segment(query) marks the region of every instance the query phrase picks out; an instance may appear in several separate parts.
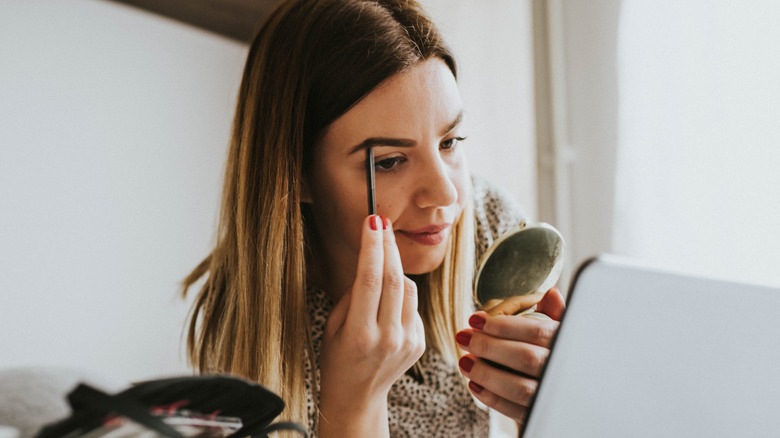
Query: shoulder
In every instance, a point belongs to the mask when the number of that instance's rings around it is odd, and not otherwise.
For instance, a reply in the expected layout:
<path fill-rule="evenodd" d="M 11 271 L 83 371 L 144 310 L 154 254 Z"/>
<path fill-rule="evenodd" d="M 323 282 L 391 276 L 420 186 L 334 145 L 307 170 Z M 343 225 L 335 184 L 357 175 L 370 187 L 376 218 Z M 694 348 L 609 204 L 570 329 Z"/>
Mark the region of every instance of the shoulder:
<path fill-rule="evenodd" d="M 525 221 L 527 217 L 515 199 L 505 190 L 480 177 L 472 176 L 472 190 L 475 220 L 475 232 L 477 256 L 478 262 L 485 250 L 500 236 Z"/>

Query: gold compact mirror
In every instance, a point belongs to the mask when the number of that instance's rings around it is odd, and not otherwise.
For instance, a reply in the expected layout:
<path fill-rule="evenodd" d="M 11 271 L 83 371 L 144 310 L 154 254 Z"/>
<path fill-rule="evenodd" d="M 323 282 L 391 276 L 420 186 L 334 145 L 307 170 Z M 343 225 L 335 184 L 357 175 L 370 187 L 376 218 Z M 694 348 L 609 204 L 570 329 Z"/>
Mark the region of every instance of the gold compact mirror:
<path fill-rule="evenodd" d="M 503 235 L 490 246 L 482 258 L 475 280 L 474 297 L 479 307 L 491 314 L 515 314 L 522 313 L 528 316 L 543 316 L 533 312 L 533 308 L 541 299 L 545 292 L 556 284 L 560 276 L 563 266 L 565 247 L 564 239 L 558 230 L 546 223 L 528 223 L 524 222 Z"/>

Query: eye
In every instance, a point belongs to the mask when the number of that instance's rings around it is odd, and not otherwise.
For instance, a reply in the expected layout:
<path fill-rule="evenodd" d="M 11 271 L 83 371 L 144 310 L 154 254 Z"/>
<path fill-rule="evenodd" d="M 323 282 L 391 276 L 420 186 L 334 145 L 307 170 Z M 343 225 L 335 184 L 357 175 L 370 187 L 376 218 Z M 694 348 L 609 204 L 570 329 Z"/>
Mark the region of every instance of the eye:
<path fill-rule="evenodd" d="M 375 162 L 375 167 L 378 171 L 383 172 L 387 172 L 392 171 L 407 160 L 402 156 L 394 156 L 392 157 L 386 158 Z"/>
<path fill-rule="evenodd" d="M 467 137 L 455 137 L 443 141 L 441 144 L 440 148 L 444 150 L 450 150 L 454 148 L 461 142 L 467 139 L 465 138 Z"/>

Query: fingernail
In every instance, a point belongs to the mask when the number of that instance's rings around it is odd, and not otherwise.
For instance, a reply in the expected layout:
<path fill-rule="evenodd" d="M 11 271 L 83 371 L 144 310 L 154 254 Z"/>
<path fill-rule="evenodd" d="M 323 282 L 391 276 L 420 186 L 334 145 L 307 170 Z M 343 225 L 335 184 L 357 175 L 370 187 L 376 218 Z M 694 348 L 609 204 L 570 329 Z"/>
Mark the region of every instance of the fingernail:
<path fill-rule="evenodd" d="M 471 390 L 476 394 L 477 394 L 481 393 L 484 388 L 480 385 L 472 381 L 469 381 L 468 385 Z"/>
<path fill-rule="evenodd" d="M 477 314 L 473 314 L 469 319 L 469 324 L 474 328 L 480 330 L 485 326 L 486 320 L 484 316 Z"/>
<path fill-rule="evenodd" d="M 380 217 L 381 216 L 376 215 L 372 215 L 369 220 L 370 228 L 373 230 L 379 230 L 381 226 L 382 221 Z"/>
<path fill-rule="evenodd" d="M 460 368 L 467 372 L 470 372 L 474 364 L 474 360 L 467 356 L 463 356 L 459 361 L 459 364 Z"/>
<path fill-rule="evenodd" d="M 456 334 L 456 339 L 457 343 L 465 347 L 469 345 L 472 335 L 470 332 L 461 331 Z"/>
<path fill-rule="evenodd" d="M 383 230 L 387 230 L 389 226 L 389 219 L 385 216 L 381 215 L 380 217 L 382 222 L 382 226 Z"/>

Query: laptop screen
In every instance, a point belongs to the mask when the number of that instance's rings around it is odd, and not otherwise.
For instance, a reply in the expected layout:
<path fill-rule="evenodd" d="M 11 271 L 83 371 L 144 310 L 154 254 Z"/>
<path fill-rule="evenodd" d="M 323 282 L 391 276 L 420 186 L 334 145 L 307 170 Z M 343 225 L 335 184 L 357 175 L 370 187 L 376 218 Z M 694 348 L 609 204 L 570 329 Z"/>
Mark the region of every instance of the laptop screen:
<path fill-rule="evenodd" d="M 663 272 L 634 265 L 610 256 L 601 256 L 584 263 L 577 272 L 563 319 L 522 434 L 526 437 L 627 437 L 692 436 L 723 437 L 746 436 L 780 436 L 780 289 Z"/>

